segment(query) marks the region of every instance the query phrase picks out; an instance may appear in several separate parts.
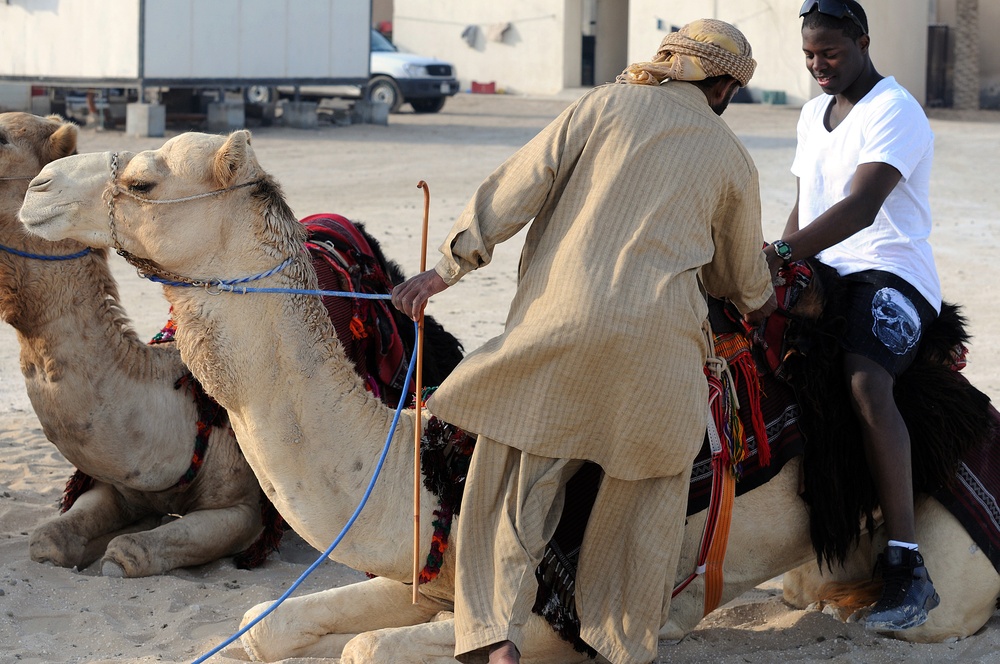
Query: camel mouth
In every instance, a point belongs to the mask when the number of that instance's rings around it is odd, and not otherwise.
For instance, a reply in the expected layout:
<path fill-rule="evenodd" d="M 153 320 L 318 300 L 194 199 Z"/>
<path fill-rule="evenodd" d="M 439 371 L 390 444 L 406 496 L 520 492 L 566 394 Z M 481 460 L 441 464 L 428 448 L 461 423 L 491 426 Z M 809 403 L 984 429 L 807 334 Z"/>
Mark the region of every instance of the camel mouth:
<path fill-rule="evenodd" d="M 49 240 L 63 239 L 49 236 L 53 222 L 66 215 L 71 206 L 67 204 L 57 205 L 43 205 L 36 201 L 31 200 L 32 193 L 30 189 L 18 214 L 18 219 L 29 232 Z"/>

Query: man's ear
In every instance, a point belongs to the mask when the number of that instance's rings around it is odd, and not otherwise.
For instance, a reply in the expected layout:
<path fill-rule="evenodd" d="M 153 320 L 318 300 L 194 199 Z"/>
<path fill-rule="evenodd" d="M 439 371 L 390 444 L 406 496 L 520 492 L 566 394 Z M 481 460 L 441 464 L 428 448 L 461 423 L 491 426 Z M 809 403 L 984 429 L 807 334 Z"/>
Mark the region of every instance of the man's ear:
<path fill-rule="evenodd" d="M 858 39 L 858 43 L 859 47 L 863 53 L 867 53 L 868 49 L 870 45 L 870 39 L 869 35 L 865 34 Z"/>
<path fill-rule="evenodd" d="M 717 81 L 712 87 L 712 105 L 729 99 L 730 94 L 735 94 L 734 87 L 737 89 L 741 86 L 738 81 L 731 77 L 724 77 Z"/>

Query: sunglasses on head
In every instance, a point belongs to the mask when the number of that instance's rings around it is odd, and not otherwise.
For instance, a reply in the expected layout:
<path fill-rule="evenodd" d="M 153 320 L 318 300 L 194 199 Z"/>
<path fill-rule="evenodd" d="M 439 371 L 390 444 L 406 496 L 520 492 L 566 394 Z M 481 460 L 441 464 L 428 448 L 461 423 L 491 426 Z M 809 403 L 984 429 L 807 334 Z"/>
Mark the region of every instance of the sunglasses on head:
<path fill-rule="evenodd" d="M 867 34 L 867 28 L 846 3 L 841 0 L 805 0 L 800 9 L 799 17 L 801 17 L 818 9 L 819 13 L 839 18 L 847 17 L 857 25 Z"/>

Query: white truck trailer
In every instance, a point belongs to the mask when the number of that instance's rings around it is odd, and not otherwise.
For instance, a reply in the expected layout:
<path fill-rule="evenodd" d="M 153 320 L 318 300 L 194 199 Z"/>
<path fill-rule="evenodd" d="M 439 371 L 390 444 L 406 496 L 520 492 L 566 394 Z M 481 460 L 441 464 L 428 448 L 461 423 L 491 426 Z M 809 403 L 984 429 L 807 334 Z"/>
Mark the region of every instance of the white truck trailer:
<path fill-rule="evenodd" d="M 235 90 L 266 91 L 282 86 L 331 85 L 365 85 L 369 78 L 371 0 L 0 0 L 0 83 L 15 83 L 59 89 L 120 89 L 132 91 L 130 98 L 140 103 L 147 101 L 147 91 L 165 88 Z"/>

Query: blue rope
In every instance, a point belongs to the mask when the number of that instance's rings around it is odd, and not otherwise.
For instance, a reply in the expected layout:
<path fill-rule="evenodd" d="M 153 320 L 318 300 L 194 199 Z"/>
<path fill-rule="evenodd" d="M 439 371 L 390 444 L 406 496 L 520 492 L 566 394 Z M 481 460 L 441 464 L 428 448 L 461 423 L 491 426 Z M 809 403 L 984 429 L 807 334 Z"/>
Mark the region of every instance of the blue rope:
<path fill-rule="evenodd" d="M 393 417 L 389 433 L 371 480 L 360 502 L 342 530 L 331 544 L 298 578 L 289 588 L 262 613 L 249 623 L 213 649 L 191 663 L 200 664 L 220 651 L 235 641 L 272 612 L 291 595 L 312 572 L 325 560 L 330 556 L 359 516 L 369 497 L 379 476 L 390 448 L 392 437 L 396 429 L 399 418 L 404 407 L 405 400 L 401 398 Z M 417 350 L 415 345 L 408 367 L 402 391 L 405 396 L 415 368 Z M 418 324 L 414 322 L 415 334 L 419 333 Z"/>
<path fill-rule="evenodd" d="M 354 292 L 271 287 L 259 288 L 239 285 L 254 281 L 259 280 L 275 274 L 288 266 L 292 259 L 288 258 L 281 264 L 264 273 L 237 279 L 225 280 L 215 280 L 210 282 L 195 280 L 190 282 L 174 281 L 140 271 L 140 275 L 151 281 L 168 286 L 181 287 L 202 287 L 214 294 L 225 292 L 237 294 L 260 293 L 283 294 L 298 294 L 324 296 L 349 297 L 358 299 L 381 300 L 391 299 L 391 294 L 381 294 Z"/>
<path fill-rule="evenodd" d="M 0 244 L 0 249 L 11 254 L 26 258 L 51 261 L 57 261 L 74 259 L 82 257 L 92 252 L 89 247 L 79 252 L 67 255 L 53 256 L 36 254 L 20 251 Z"/>
<path fill-rule="evenodd" d="M 241 295 L 252 293 L 290 294 L 348 297 L 360 299 L 379 300 L 391 300 L 391 293 L 383 294 L 341 291 L 300 289 L 292 288 L 264 287 L 264 288 L 241 286 L 235 285 L 252 279 L 246 278 L 240 281 L 235 280 L 229 281 L 217 281 L 194 284 L 167 280 L 153 275 L 142 275 L 151 281 L 169 286 L 186 287 L 203 287 L 212 292 L 223 292 Z"/>

